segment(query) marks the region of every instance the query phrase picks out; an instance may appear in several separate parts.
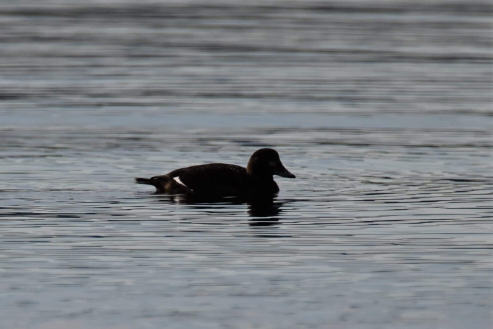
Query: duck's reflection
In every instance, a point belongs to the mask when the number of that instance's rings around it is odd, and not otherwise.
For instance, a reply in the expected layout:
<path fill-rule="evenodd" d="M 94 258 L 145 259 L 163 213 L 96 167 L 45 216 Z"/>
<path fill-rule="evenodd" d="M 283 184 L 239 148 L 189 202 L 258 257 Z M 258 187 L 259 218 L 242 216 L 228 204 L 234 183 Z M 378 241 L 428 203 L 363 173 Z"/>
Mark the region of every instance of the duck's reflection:
<path fill-rule="evenodd" d="M 279 219 L 278 215 L 282 212 L 282 207 L 285 202 L 275 199 L 278 197 L 274 195 L 263 195 L 245 198 L 241 197 L 220 197 L 200 196 L 200 197 L 188 195 L 164 195 L 159 195 L 166 198 L 161 201 L 169 201 L 175 203 L 195 205 L 206 208 L 208 204 L 215 204 L 234 205 L 247 204 L 248 208 L 247 213 L 252 219 L 249 220 L 249 226 L 266 226 L 279 224 Z"/>
<path fill-rule="evenodd" d="M 248 214 L 253 218 L 249 221 L 249 225 L 254 226 L 266 226 L 278 224 L 279 220 L 278 215 L 282 212 L 281 208 L 284 203 L 274 199 L 276 197 L 270 197 L 268 198 L 256 198 L 249 200 L 248 205 Z"/>

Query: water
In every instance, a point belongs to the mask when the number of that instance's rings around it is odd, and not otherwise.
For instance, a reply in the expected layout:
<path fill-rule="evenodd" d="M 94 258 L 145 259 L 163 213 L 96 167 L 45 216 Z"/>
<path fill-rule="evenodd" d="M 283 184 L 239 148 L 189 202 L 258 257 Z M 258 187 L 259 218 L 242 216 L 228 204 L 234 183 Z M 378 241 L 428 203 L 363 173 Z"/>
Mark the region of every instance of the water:
<path fill-rule="evenodd" d="M 461 4 L 444 1 L 425 1 L 406 5 L 399 1 L 293 2 L 213 2 L 98 2 L 86 4 L 75 1 L 6 2 L 0 3 L 0 315 L 2 328 L 472 328 L 491 328 L 493 300 L 491 237 L 493 177 L 492 158 L 491 5 L 477 0 Z M 152 192 L 151 187 L 134 184 L 133 177 L 161 174 L 183 166 L 217 161 L 245 165 L 252 152 L 261 147 L 276 147 L 285 166 L 298 177 L 294 180 L 277 178 L 281 191 L 268 207 L 232 202 L 188 204 Z"/>

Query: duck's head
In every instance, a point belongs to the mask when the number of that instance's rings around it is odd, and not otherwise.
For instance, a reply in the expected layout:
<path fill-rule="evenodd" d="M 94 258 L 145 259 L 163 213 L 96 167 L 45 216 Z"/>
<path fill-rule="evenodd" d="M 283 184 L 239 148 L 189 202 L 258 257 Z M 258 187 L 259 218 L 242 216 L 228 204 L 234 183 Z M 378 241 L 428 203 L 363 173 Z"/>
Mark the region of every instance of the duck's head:
<path fill-rule="evenodd" d="M 295 178 L 296 176 L 289 172 L 283 165 L 280 159 L 278 152 L 273 149 L 268 148 L 264 148 L 258 150 L 251 156 L 247 166 L 247 173 L 253 176 L 261 177 L 277 175 L 282 177 L 291 178 Z"/>

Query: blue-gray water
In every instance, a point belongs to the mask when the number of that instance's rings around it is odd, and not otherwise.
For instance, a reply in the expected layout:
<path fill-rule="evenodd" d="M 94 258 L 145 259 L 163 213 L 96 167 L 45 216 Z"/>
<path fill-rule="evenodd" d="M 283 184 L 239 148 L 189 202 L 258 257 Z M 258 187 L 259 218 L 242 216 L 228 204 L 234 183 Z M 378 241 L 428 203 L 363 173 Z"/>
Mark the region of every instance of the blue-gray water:
<path fill-rule="evenodd" d="M 493 322 L 492 241 L 493 194 L 492 121 L 492 8 L 488 1 L 402 1 L 280 2 L 173 1 L 165 4 L 151 1 L 24 1 L 0 2 L 0 328 L 99 328 L 490 328 Z M 133 177 L 161 174 L 183 166 L 212 162 L 245 165 L 251 153 L 261 147 L 277 148 L 286 167 L 298 177 L 294 180 L 277 178 L 282 192 L 266 210 L 235 202 L 194 204 L 178 203 L 165 196 L 152 195 L 152 187 L 134 184 Z"/>

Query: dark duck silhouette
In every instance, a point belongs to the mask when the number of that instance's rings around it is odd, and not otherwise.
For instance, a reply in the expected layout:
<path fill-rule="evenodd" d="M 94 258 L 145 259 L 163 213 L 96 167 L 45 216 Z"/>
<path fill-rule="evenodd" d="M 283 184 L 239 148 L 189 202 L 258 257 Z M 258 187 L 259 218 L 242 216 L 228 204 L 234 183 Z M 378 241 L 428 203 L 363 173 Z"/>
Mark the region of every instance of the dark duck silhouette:
<path fill-rule="evenodd" d="M 273 149 L 267 148 L 263 148 L 254 152 L 250 159 L 246 168 L 237 165 L 218 163 L 199 165 L 178 169 L 164 175 L 156 176 L 149 178 L 136 178 L 136 183 L 143 184 L 152 185 L 156 187 L 156 193 L 181 194 L 193 196 L 223 197 L 224 196 L 244 196 L 246 197 L 267 195 L 273 195 L 279 192 L 279 188 L 277 184 L 273 179 L 273 175 L 290 178 L 296 177 L 284 167 L 280 159 L 278 152 Z"/>

